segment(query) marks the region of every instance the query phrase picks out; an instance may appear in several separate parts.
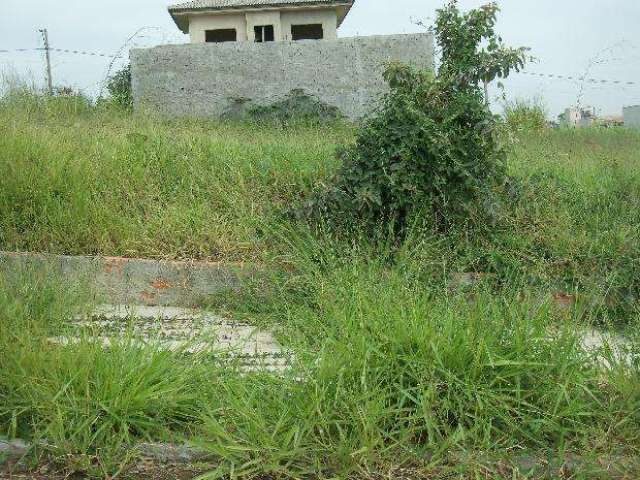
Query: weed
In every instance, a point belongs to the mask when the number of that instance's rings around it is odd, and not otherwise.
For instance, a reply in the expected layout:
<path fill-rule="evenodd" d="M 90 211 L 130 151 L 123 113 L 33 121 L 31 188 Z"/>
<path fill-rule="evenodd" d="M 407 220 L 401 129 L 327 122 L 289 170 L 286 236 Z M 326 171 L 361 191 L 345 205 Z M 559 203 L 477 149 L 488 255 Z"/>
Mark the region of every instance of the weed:
<path fill-rule="evenodd" d="M 638 445 L 640 395 L 636 367 L 614 362 L 611 370 L 602 370 L 580 346 L 579 316 L 559 317 L 549 305 L 514 289 L 495 297 L 489 285 L 475 287 L 470 294 L 446 294 L 421 282 L 421 266 L 409 252 L 403 262 L 393 267 L 369 257 L 365 251 L 340 251 L 339 247 L 319 241 L 291 251 L 296 257 L 298 283 L 307 287 L 262 297 L 272 327 L 280 330 L 282 341 L 297 353 L 293 370 L 279 377 L 263 374 L 241 375 L 232 368 L 221 370 L 203 358 L 183 356 L 149 347 L 143 349 L 124 338 L 107 351 L 87 337 L 73 348 L 48 344 L 36 326 L 52 324 L 41 296 L 24 279 L 18 288 L 30 293 L 2 301 L 3 317 L 12 316 L 11 326 L 2 333 L 0 360 L 6 367 L 0 376 L 1 422 L 24 437 L 44 441 L 44 449 L 68 469 L 99 477 L 121 472 L 134 457 L 136 442 L 188 439 L 211 454 L 219 468 L 209 476 L 346 477 L 404 467 L 416 472 L 444 466 L 471 451 L 499 456 L 516 449 L 534 457 L 543 451 L 562 456 L 571 452 L 607 455 L 634 452 Z M 320 254 L 324 263 L 310 259 Z"/>
<path fill-rule="evenodd" d="M 512 102 L 507 102 L 504 109 L 504 119 L 509 129 L 514 132 L 529 131 L 539 131 L 545 129 L 547 125 L 547 116 L 545 108 L 541 101 L 535 100 L 530 102 L 522 99 L 518 99 Z"/>

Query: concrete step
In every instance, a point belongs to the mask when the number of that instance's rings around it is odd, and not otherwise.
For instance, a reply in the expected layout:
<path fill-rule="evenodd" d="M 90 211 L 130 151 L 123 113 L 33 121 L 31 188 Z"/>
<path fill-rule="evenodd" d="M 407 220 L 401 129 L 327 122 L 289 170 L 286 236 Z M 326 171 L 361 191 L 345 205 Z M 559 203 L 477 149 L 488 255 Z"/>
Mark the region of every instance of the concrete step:
<path fill-rule="evenodd" d="M 637 358 L 638 352 L 634 347 L 633 343 L 629 339 L 618 333 L 594 328 L 584 328 L 579 331 L 581 342 L 581 346 L 584 351 L 592 355 L 597 363 L 604 368 L 610 368 L 616 364 L 624 364 L 628 366 L 633 365 Z"/>
<path fill-rule="evenodd" d="M 131 305 L 99 305 L 87 316 L 76 317 L 70 320 L 68 332 L 60 336 L 49 338 L 51 342 L 60 345 L 72 345 L 85 341 L 96 342 L 107 348 L 126 339 L 137 344 L 190 355 L 200 354 L 210 356 L 212 360 L 236 364 L 245 371 L 256 371 L 261 370 L 277 372 L 286 370 L 291 364 L 292 354 L 280 346 L 272 332 L 262 330 L 245 323 L 235 322 L 210 312 L 176 307 L 159 307 Z"/>

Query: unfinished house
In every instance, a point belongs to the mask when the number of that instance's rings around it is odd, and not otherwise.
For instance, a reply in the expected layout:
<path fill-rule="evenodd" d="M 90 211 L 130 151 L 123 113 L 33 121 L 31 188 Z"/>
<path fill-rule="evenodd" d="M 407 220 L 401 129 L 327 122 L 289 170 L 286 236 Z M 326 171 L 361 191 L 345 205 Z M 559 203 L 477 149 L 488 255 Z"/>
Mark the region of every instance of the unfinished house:
<path fill-rule="evenodd" d="M 179 45 L 162 45 L 154 48 L 132 49 L 130 53 L 134 107 L 172 117 L 225 118 L 242 118 L 256 109 L 295 104 L 315 105 L 318 110 L 336 112 L 350 119 L 359 120 L 375 109 L 389 88 L 382 75 L 390 62 L 408 63 L 419 69 L 432 70 L 434 65 L 434 43 L 431 33 L 341 38 L 337 38 L 337 30 L 353 6 L 355 0 L 194 0 L 168 8 L 179 29 L 190 35 L 190 42 Z"/>
<path fill-rule="evenodd" d="M 286 41 L 315 40 L 333 40 L 337 38 L 337 30 L 351 9 L 355 0 L 194 0 L 169 7 L 169 11 L 175 22 L 182 32 L 190 35 L 191 43 L 255 42 L 256 43 Z"/>

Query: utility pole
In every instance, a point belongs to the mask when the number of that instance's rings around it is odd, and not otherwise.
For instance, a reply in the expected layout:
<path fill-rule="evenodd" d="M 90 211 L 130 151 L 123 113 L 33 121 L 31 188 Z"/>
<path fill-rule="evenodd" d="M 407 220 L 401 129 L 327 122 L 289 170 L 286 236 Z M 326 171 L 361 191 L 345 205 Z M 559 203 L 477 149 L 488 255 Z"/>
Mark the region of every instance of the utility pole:
<path fill-rule="evenodd" d="M 51 65 L 50 50 L 47 28 L 39 30 L 43 37 L 44 47 L 46 59 L 46 69 L 47 83 L 48 93 L 51 97 L 53 94 L 53 86 Z"/>

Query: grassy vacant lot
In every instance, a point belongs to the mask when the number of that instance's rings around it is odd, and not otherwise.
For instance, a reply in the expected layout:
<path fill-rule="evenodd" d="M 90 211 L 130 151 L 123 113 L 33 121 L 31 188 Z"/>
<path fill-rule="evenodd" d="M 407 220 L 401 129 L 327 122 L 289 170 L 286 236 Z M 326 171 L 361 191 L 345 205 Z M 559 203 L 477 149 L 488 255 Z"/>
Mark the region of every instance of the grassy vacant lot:
<path fill-rule="evenodd" d="M 0 247 L 6 249 L 72 253 L 106 253 L 125 256 L 192 258 L 223 260 L 251 260 L 264 248 L 260 229 L 271 220 L 276 209 L 294 201 L 316 181 L 327 175 L 335 165 L 332 153 L 337 143 L 351 135 L 346 128 L 264 128 L 246 125 L 217 125 L 184 121 L 160 122 L 111 111 L 94 111 L 82 102 L 65 99 L 47 102 L 35 97 L 22 97 L 2 106 L 0 117 L 0 149 L 4 174 L 0 188 Z"/>
<path fill-rule="evenodd" d="M 46 100 L 25 96 L 4 99 L 0 108 L 0 249 L 158 257 L 261 261 L 272 266 L 273 275 L 239 295 L 211 299 L 211 305 L 271 326 L 296 353 L 295 369 L 285 376 L 243 375 L 233 369 L 215 369 L 207 359 L 138 348 L 126 339 L 107 352 L 90 342 L 60 349 L 45 340 L 71 312 L 83 308 L 82 291 L 64 291 L 44 278 L 0 279 L 0 433 L 45 441 L 43 448 L 66 469 L 99 477 L 126 471 L 131 446 L 142 440 L 191 440 L 212 453 L 219 467 L 211 475 L 325 478 L 400 476 L 427 478 L 540 478 L 550 472 L 532 471 L 526 458 L 575 458 L 572 478 L 613 478 L 602 466 L 612 460 L 621 478 L 637 478 L 638 470 L 624 459 L 637 457 L 640 446 L 640 368 L 637 336 L 640 259 L 640 133 L 601 130 L 521 133 L 510 139 L 513 201 L 497 208 L 496 223 L 486 233 L 470 236 L 463 228 L 446 236 L 417 229 L 402 246 L 362 240 L 346 242 L 314 232 L 285 214 L 336 169 L 335 146 L 352 139 L 352 127 L 276 127 L 156 120 L 92 107 L 67 99 Z M 579 332 L 593 324 L 627 331 L 633 361 L 619 361 L 605 347 L 609 368 L 604 368 L 580 347 Z M 462 287 L 459 273 L 480 272 L 484 283 Z M 556 464 L 550 478 L 563 475 Z"/>

